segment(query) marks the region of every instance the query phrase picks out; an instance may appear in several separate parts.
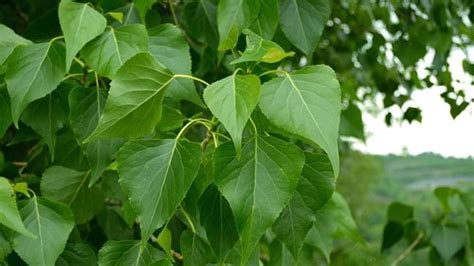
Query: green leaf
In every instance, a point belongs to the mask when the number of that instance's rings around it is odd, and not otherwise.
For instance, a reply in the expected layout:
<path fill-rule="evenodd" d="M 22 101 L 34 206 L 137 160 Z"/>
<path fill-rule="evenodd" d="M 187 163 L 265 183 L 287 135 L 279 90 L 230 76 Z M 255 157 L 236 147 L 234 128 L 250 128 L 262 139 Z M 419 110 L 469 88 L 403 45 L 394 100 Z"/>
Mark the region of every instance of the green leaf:
<path fill-rule="evenodd" d="M 231 64 L 235 64 L 245 62 L 250 62 L 252 61 L 268 63 L 275 63 L 280 61 L 284 58 L 289 57 L 294 55 L 294 52 L 287 53 L 277 44 L 271 41 L 264 39 L 253 32 L 247 29 L 242 32 L 247 35 L 247 45 L 246 49 L 242 55 L 237 59 L 231 62 Z"/>
<path fill-rule="evenodd" d="M 133 24 L 115 28 L 108 27 L 105 32 L 84 46 L 81 53 L 82 56 L 85 60 L 99 75 L 114 78 L 117 71 L 126 61 L 138 53 L 147 51 L 148 47 L 148 38 L 146 30 L 144 26 L 140 24 Z"/>
<path fill-rule="evenodd" d="M 93 266 L 97 265 L 97 259 L 95 253 L 89 245 L 82 243 L 68 243 L 65 249 L 56 262 L 55 266 L 68 266 L 77 265 L 75 266 L 84 265 Z"/>
<path fill-rule="evenodd" d="M 187 230 L 182 233 L 180 241 L 181 252 L 182 252 L 184 263 L 185 266 L 190 265 L 206 265 L 211 262 L 212 258 L 212 252 L 208 244 L 202 238 L 190 231 Z"/>
<path fill-rule="evenodd" d="M 345 136 L 349 136 L 357 138 L 365 142 L 365 137 L 364 124 L 362 118 L 362 113 L 360 109 L 354 103 L 349 103 L 348 107 L 342 111 L 341 116 L 340 135 Z"/>
<path fill-rule="evenodd" d="M 432 233 L 431 238 L 432 245 L 434 246 L 441 256 L 446 262 L 450 260 L 466 243 L 466 232 L 463 228 L 459 226 L 443 225 L 439 225 L 435 227 Z"/>
<path fill-rule="evenodd" d="M 56 137 L 56 132 L 63 127 L 67 120 L 68 107 L 67 104 L 67 92 L 61 89 L 57 89 L 46 96 L 29 104 L 22 114 L 21 119 L 24 123 L 28 125 L 40 135 L 46 143 L 52 156 L 51 155 L 53 161 L 55 157 Z"/>
<path fill-rule="evenodd" d="M 200 218 L 202 225 L 206 230 L 208 240 L 220 263 L 224 263 L 227 255 L 234 246 L 238 239 L 238 234 L 231 208 L 229 204 L 221 194 L 215 185 L 210 185 L 199 200 Z"/>
<path fill-rule="evenodd" d="M 174 74 L 179 74 L 192 75 L 191 68 L 192 63 L 188 44 L 187 43 L 181 30 L 172 24 L 162 24 L 149 30 L 149 51 L 154 57 Z M 197 92 L 192 80 L 188 79 L 176 79 L 170 84 L 166 94 L 179 100 L 186 100 L 203 107 L 204 105 Z"/>
<path fill-rule="evenodd" d="M 271 40 L 274 35 L 278 25 L 279 9 L 279 5 L 278 0 L 259 0 L 261 6 L 259 14 L 257 18 L 249 28 L 265 39 Z"/>
<path fill-rule="evenodd" d="M 126 143 L 119 152 L 117 156 L 120 184 L 130 200 L 132 206 L 140 219 L 142 241 L 146 241 L 153 232 L 158 228 L 162 227 L 171 216 L 175 213 L 176 209 L 184 198 L 198 172 L 201 159 L 201 150 L 200 145 L 194 143 L 182 142 L 172 139 L 167 139 L 163 140 L 139 140 Z"/>
<path fill-rule="evenodd" d="M 238 75 L 235 71 L 233 75 L 225 78 L 213 83 L 204 90 L 204 100 L 211 111 L 222 123 L 232 137 L 238 156 L 240 155 L 242 136 L 242 132 L 251 114 L 258 102 L 260 95 L 260 81 L 258 77 L 254 75 Z"/>
<path fill-rule="evenodd" d="M 284 244 L 277 239 L 275 239 L 271 244 L 269 248 L 270 254 L 270 260 L 268 265 L 273 266 L 282 266 L 293 265 L 297 265 L 295 260 L 290 252 L 285 246 Z"/>
<path fill-rule="evenodd" d="M 131 265 L 140 266 L 146 266 L 150 265 L 154 262 L 164 259 L 166 256 L 165 254 L 152 246 L 146 243 L 142 246 L 140 241 L 128 240 L 124 241 L 109 241 L 100 249 L 99 254 L 99 259 L 98 264 L 102 266 L 127 266 Z"/>
<path fill-rule="evenodd" d="M 166 252 L 169 257 L 172 257 L 171 251 L 172 247 L 172 234 L 171 230 L 166 227 L 164 227 L 158 236 L 156 241 L 162 249 Z"/>
<path fill-rule="evenodd" d="M 133 0 L 133 3 L 138 11 L 142 22 L 145 23 L 146 13 L 147 15 L 148 10 L 150 10 L 153 5 L 156 1 L 157 0 Z"/>
<path fill-rule="evenodd" d="M 275 125 L 309 140 L 319 145 L 328 155 L 334 170 L 335 176 L 338 176 L 339 169 L 338 133 L 341 108 L 341 95 L 340 86 L 332 69 L 324 65 L 310 66 L 271 80 L 262 85 L 262 93 L 259 106 L 267 118 Z"/>
<path fill-rule="evenodd" d="M 414 209 L 413 207 L 399 202 L 393 202 L 388 206 L 387 211 L 387 220 L 397 222 L 401 224 L 404 224 L 409 221 L 413 219 Z"/>
<path fill-rule="evenodd" d="M 332 196 L 331 200 L 320 210 L 316 214 L 316 220 L 312 229 L 308 233 L 305 243 L 320 250 L 324 255 L 328 263 L 330 262 L 330 255 L 333 245 L 333 241 L 336 239 L 342 239 L 349 240 L 352 242 L 359 242 L 363 241 L 357 229 L 355 222 L 352 217 L 349 207 L 343 197 L 339 193 L 335 192 Z"/>
<path fill-rule="evenodd" d="M 287 143 L 273 137 L 254 136 L 244 144 L 240 160 L 236 158 L 236 153 L 229 143 L 220 146 L 216 151 L 214 157 L 214 171 L 215 181 L 219 189 L 227 200 L 232 208 L 240 238 L 241 250 L 241 264 L 245 264 L 250 257 L 256 245 L 263 234 L 271 225 L 291 199 L 295 191 L 304 162 L 304 156 L 301 150 L 293 144 Z"/>
<path fill-rule="evenodd" d="M 402 239 L 404 235 L 404 229 L 403 225 L 397 222 L 392 221 L 388 221 L 386 225 L 385 223 L 383 234 L 382 242 L 381 251 L 384 251 L 390 248 Z"/>
<path fill-rule="evenodd" d="M 188 120 L 187 117 L 182 114 L 180 110 L 171 107 L 167 105 L 163 105 L 162 114 L 162 118 L 159 122 L 156 127 L 159 130 L 163 132 L 170 131 L 181 128 L 182 127 L 184 122 Z"/>
<path fill-rule="evenodd" d="M 16 46 L 21 45 L 25 45 L 30 44 L 32 43 L 28 40 L 18 35 L 12 30 L 6 26 L 2 24 L 0 24 L 0 36 L 3 36 L 0 40 L 0 64 L 1 66 L 12 52 Z"/>
<path fill-rule="evenodd" d="M 31 237 L 33 236 L 25 227 L 21 219 L 20 214 L 18 210 L 16 202 L 16 197 L 13 188 L 7 179 L 0 177 L 0 223 L 13 230 L 17 232 Z"/>
<path fill-rule="evenodd" d="M 242 0 L 238 1 L 232 0 L 221 0 L 218 4 L 217 19 L 218 29 L 220 40 L 218 49 L 222 51 L 232 49 L 236 44 L 239 36 L 242 29 L 246 28 L 252 24 L 259 14 L 260 8 L 260 2 L 253 0 Z"/>
<path fill-rule="evenodd" d="M 299 254 L 304 242 L 306 235 L 311 228 L 315 220 L 314 214 L 326 204 L 330 200 L 335 188 L 335 180 L 328 157 L 322 153 L 305 153 L 305 154 L 306 159 L 302 174 L 299 180 L 296 193 L 290 203 L 280 215 L 273 225 L 273 229 L 279 239 L 284 243 L 296 260 L 299 258 Z"/>
<path fill-rule="evenodd" d="M 99 138 L 129 137 L 131 138 L 140 137 L 152 133 L 156 125 L 161 119 L 162 106 L 165 90 L 172 81 L 173 77 L 172 73 L 155 60 L 149 53 L 142 53 L 133 57 L 122 66 L 117 73 L 117 77 L 112 82 L 104 112 L 101 116 L 97 127 L 89 137 L 84 142 L 90 142 Z"/>
<path fill-rule="evenodd" d="M 0 229 L 0 265 L 4 260 L 12 251 L 12 249 L 9 242 L 5 239 L 4 235 Z"/>
<path fill-rule="evenodd" d="M 283 211 L 273 225 L 273 230 L 277 236 L 286 246 L 296 260 L 298 259 L 300 251 L 303 245 L 306 236 L 308 232 L 312 227 L 315 220 L 313 212 L 305 204 L 301 195 L 297 192 L 292 199 L 287 207 Z"/>
<path fill-rule="evenodd" d="M 79 172 L 75 170 L 59 166 L 53 166 L 47 169 L 46 169 L 41 180 L 41 191 L 43 196 L 48 199 L 65 203 L 73 212 L 77 224 L 87 223 L 91 219 L 99 212 L 103 205 L 103 195 L 101 190 L 99 187 L 95 186 L 89 189 L 87 185 L 90 178 L 90 172 Z"/>
<path fill-rule="evenodd" d="M 0 137 L 3 136 L 11 124 L 12 122 L 11 109 L 10 98 L 6 89 L 0 87 Z"/>
<path fill-rule="evenodd" d="M 63 33 L 66 45 L 66 69 L 69 69 L 73 59 L 85 44 L 92 40 L 103 32 L 107 24 L 106 20 L 100 13 L 96 11 L 87 4 L 75 3 L 69 0 L 64 0 L 59 3 L 58 13 L 60 25 Z"/>
<path fill-rule="evenodd" d="M 97 126 L 101 113 L 102 115 L 106 100 L 106 94 L 103 90 L 97 89 L 92 89 L 77 87 L 71 91 L 69 95 L 70 115 L 70 123 L 78 142 L 87 158 L 91 168 L 91 177 L 88 185 L 91 186 L 95 183 L 106 168 L 113 160 L 117 151 L 122 144 L 122 140 L 112 139 L 102 139 L 87 143 L 83 143 L 86 138 L 92 133 Z"/>
<path fill-rule="evenodd" d="M 336 179 L 333 173 L 332 167 L 327 155 L 326 155 L 321 152 L 306 152 L 305 155 L 306 160 L 300 180 L 298 184 L 297 191 L 301 196 L 306 206 L 310 208 L 315 213 L 324 206 L 325 206 L 332 196 L 336 186 Z"/>
<path fill-rule="evenodd" d="M 114 12 L 123 14 L 123 18 L 121 22 L 114 22 L 112 25 L 113 27 L 121 25 L 127 25 L 140 23 L 140 15 L 134 3 L 133 2 L 114 10 Z"/>
<path fill-rule="evenodd" d="M 217 26 L 217 0 L 201 0 L 197 1 L 193 1 L 189 3 L 185 6 L 183 17 L 184 17 L 184 22 L 187 29 L 187 34 L 188 34 L 195 39 L 204 44 L 207 44 L 214 48 L 217 48 L 219 36 Z"/>
<path fill-rule="evenodd" d="M 5 79 L 11 100 L 12 114 L 12 119 L 16 126 L 18 126 L 18 121 L 21 114 L 28 104 L 49 94 L 57 87 L 63 78 L 65 73 L 65 50 L 63 45 L 55 42 L 51 43 L 43 43 L 17 46 L 13 52 L 8 58 L 7 63 L 7 69 L 5 75 Z"/>
<path fill-rule="evenodd" d="M 31 265 L 36 265 L 47 266 L 54 265 L 56 261 L 65 248 L 68 237 L 74 226 L 74 220 L 72 212 L 64 204 L 54 202 L 41 198 L 34 197 L 24 202 L 23 203 L 20 212 L 27 229 L 37 236 L 33 238 L 13 233 L 9 238 L 16 253 L 27 263 Z"/>
<path fill-rule="evenodd" d="M 324 28 L 330 16 L 330 0 L 280 0 L 280 4 L 279 8 L 280 12 L 280 24 L 282 30 L 290 42 L 311 58 L 322 34 Z"/>

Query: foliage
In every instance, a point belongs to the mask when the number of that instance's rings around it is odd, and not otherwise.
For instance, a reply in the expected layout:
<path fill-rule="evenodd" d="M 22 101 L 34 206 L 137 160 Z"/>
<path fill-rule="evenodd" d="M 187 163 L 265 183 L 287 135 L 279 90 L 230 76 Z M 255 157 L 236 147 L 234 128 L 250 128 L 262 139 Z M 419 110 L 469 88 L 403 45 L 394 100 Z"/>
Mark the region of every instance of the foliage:
<path fill-rule="evenodd" d="M 451 49 L 467 47 L 472 37 L 473 10 L 468 1 L 428 1 L 412 4 L 407 1 L 367 1 L 345 0 L 338 3 L 327 0 L 188 0 L 128 1 L 94 0 L 90 3 L 50 0 L 21 0 L 0 2 L 0 177 L 0 225 L 0 260 L 12 264 L 26 263 L 41 265 L 82 263 L 106 265 L 231 264 L 314 264 L 321 254 L 328 264 L 335 240 L 346 239 L 356 242 L 361 240 L 344 197 L 334 192 L 339 171 L 339 134 L 365 139 L 359 103 L 382 91 L 386 108 L 395 104 L 408 111 L 404 119 L 421 119 L 415 107 L 404 106 L 412 90 L 436 84 L 448 86 L 444 96 L 454 117 L 467 107 L 463 92 L 455 88 L 446 64 Z M 426 77 L 417 76 L 416 65 L 431 49 L 436 55 Z M 472 69 L 472 63 L 465 61 L 465 69 Z"/>
<path fill-rule="evenodd" d="M 439 207 L 429 214 L 417 209 L 418 213 L 416 216 L 414 207 L 397 202 L 392 203 L 387 210 L 387 221 L 385 225 L 381 250 L 386 251 L 403 239 L 408 241 L 407 248 L 396 260 L 401 261 L 412 252 L 419 250 L 428 249 L 426 260 L 432 265 L 470 265 L 473 263 L 472 234 L 474 218 L 472 212 L 472 190 L 463 190 L 453 187 L 438 187 L 432 192 L 438 201 Z"/>
<path fill-rule="evenodd" d="M 1 115 L 2 155 L 0 186 L 1 260 L 11 264 L 20 261 L 34 265 L 97 263 L 101 265 L 167 265 L 173 263 L 189 265 L 222 264 L 254 265 L 261 259 L 274 265 L 289 260 L 303 264 L 312 263 L 311 255 L 320 251 L 329 259 L 333 238 L 344 236 L 360 241 L 348 207 L 341 195 L 334 193 L 339 167 L 338 135 L 341 109 L 341 89 L 335 73 L 329 66 L 321 64 L 286 68 L 296 54 L 271 41 L 279 23 L 291 42 L 308 56 L 314 52 L 330 14 L 329 1 L 193 1 L 160 3 L 151 11 L 155 1 L 140 1 L 116 6 L 109 2 L 82 3 L 63 0 L 57 6 L 57 16 L 60 30 L 51 36 L 45 28 L 28 40 L 1 24 L 1 98 L 3 111 Z M 175 23 L 161 22 L 155 8 L 166 8 Z M 306 7 L 316 12 L 318 16 L 307 16 Z M 279 253 L 267 252 L 274 245 L 279 246 Z M 293 24 L 294 15 L 301 16 L 300 24 Z M 79 262 L 74 254 L 85 254 Z M 239 40 L 241 33 L 246 37 L 245 42 Z M 27 15 L 34 17 L 34 7 Z"/>

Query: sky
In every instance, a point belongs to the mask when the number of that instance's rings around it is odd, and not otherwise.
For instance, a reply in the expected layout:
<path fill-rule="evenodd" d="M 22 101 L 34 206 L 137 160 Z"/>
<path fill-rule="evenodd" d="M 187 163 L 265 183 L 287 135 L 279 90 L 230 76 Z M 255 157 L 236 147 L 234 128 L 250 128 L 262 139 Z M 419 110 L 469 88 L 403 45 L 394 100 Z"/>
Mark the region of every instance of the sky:
<path fill-rule="evenodd" d="M 409 103 L 410 106 L 417 107 L 422 110 L 422 123 L 414 122 L 410 124 L 406 121 L 393 123 L 390 127 L 385 124 L 384 119 L 387 110 L 375 115 L 366 111 L 376 104 L 381 110 L 383 97 L 379 94 L 375 102 L 367 102 L 364 106 L 360 106 L 363 111 L 363 120 L 367 137 L 366 144 L 359 141 L 353 143 L 353 148 L 372 154 L 402 154 L 407 153 L 413 155 L 430 152 L 442 155 L 446 157 L 455 157 L 459 158 L 474 157 L 474 105 L 472 104 L 459 115 L 455 120 L 451 118 L 449 105 L 444 102 L 440 94 L 445 91 L 445 87 L 435 87 L 428 89 L 413 91 L 412 99 Z M 455 49 L 448 60 L 453 78 L 461 81 L 456 85 L 464 90 L 468 99 L 474 99 L 474 86 L 470 85 L 473 77 L 464 72 L 462 68 L 463 52 Z M 419 65 L 417 71 L 423 73 L 424 69 L 432 59 L 434 53 L 429 53 Z M 389 109 L 395 117 L 402 117 L 402 112 L 397 106 Z M 474 62 L 474 49 L 469 49 L 469 58 Z"/>

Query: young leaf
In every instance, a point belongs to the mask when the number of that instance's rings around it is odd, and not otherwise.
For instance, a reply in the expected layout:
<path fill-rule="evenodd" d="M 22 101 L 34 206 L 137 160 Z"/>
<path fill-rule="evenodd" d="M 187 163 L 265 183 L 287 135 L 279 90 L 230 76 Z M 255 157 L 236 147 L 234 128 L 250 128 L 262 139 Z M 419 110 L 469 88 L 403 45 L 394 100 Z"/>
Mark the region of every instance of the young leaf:
<path fill-rule="evenodd" d="M 185 266 L 190 265 L 206 265 L 212 261 L 212 252 L 208 244 L 202 238 L 190 231 L 187 230 L 182 233 L 180 240 L 181 249 Z"/>
<path fill-rule="evenodd" d="M 251 25 L 251 24 L 258 16 L 260 9 L 260 2 L 253 0 L 242 0 L 238 1 L 232 0 L 222 0 L 218 2 L 217 21 L 220 40 L 218 49 L 222 51 L 232 49 L 236 44 L 241 30 Z"/>
<path fill-rule="evenodd" d="M 187 29 L 187 33 L 192 37 L 202 43 L 208 44 L 215 49 L 217 48 L 219 35 L 217 28 L 217 17 L 216 13 L 217 7 L 217 0 L 201 0 L 197 1 L 189 2 L 185 7 L 183 16 L 185 25 Z"/>
<path fill-rule="evenodd" d="M 284 58 L 293 56 L 295 52 L 290 52 L 286 53 L 279 45 L 271 41 L 264 39 L 253 32 L 247 29 L 242 32 L 247 35 L 247 45 L 246 49 L 242 55 L 237 59 L 231 62 L 231 64 L 236 64 L 244 62 L 250 62 L 252 61 L 268 63 L 276 63 Z"/>
<path fill-rule="evenodd" d="M 227 255 L 234 246 L 238 239 L 238 234 L 231 208 L 230 208 L 229 204 L 221 194 L 215 185 L 210 185 L 199 200 L 200 218 L 203 227 L 206 229 L 207 237 L 212 248 L 217 257 L 219 263 L 224 263 Z"/>
<path fill-rule="evenodd" d="M 246 142 L 242 150 L 242 156 L 239 161 L 236 157 L 235 151 L 229 143 L 220 146 L 216 151 L 214 157 L 214 171 L 215 181 L 219 189 L 227 200 L 232 208 L 240 238 L 241 252 L 241 265 L 246 264 L 260 238 L 271 225 L 293 196 L 304 162 L 304 156 L 301 150 L 292 144 L 270 137 L 255 136 Z"/>
<path fill-rule="evenodd" d="M 338 133 L 341 108 L 341 95 L 340 86 L 332 69 L 324 65 L 309 66 L 281 77 L 270 80 L 262 85 L 262 94 L 259 105 L 262 111 L 269 120 L 277 126 L 282 128 L 307 139 L 319 145 L 328 155 L 334 170 L 335 176 L 338 176 L 339 169 Z"/>
<path fill-rule="evenodd" d="M 106 19 L 99 13 L 92 8 L 87 4 L 75 3 L 70 0 L 64 0 L 59 3 L 58 13 L 60 25 L 63 33 L 66 45 L 66 69 L 69 69 L 71 63 L 74 57 L 84 45 L 102 33 L 107 25 Z"/>
<path fill-rule="evenodd" d="M 105 32 L 90 42 L 86 44 L 82 50 L 81 54 L 87 63 L 99 74 L 106 77 L 113 78 L 120 67 L 129 59 L 138 53 L 147 51 L 148 47 L 148 38 L 146 30 L 144 26 L 140 24 L 133 24 L 115 28 L 109 27 Z"/>
<path fill-rule="evenodd" d="M 141 241 L 127 240 L 125 241 L 109 241 L 100 249 L 99 254 L 99 259 L 98 264 L 102 266 L 132 265 L 139 266 L 146 266 L 150 265 L 154 262 L 159 261 L 167 257 L 165 254 L 147 243 L 142 248 Z"/>
<path fill-rule="evenodd" d="M 56 132 L 63 127 L 67 120 L 68 107 L 66 99 L 68 91 L 57 89 L 46 96 L 29 104 L 21 116 L 21 120 L 32 128 L 41 136 L 48 146 L 53 162 L 55 158 L 56 136 Z"/>
<path fill-rule="evenodd" d="M 261 6 L 259 14 L 256 20 L 251 24 L 250 29 L 258 34 L 258 35 L 263 37 L 264 39 L 271 40 L 273 37 L 278 25 L 279 9 L 279 5 L 278 0 L 259 0 Z"/>
<path fill-rule="evenodd" d="M 35 197 L 23 202 L 20 212 L 27 229 L 31 231 L 37 238 L 33 238 L 18 234 L 13 233 L 8 237 L 10 240 L 14 249 L 25 262 L 31 265 L 36 265 L 47 266 L 54 265 L 56 261 L 65 248 L 68 237 L 74 225 L 74 219 L 71 211 L 64 204 L 54 202 L 41 198 Z"/>
<path fill-rule="evenodd" d="M 302 51 L 309 57 L 312 57 L 312 54 L 322 34 L 324 28 L 330 16 L 330 0 L 280 0 L 280 22 L 281 28 L 286 36 L 291 42 L 295 46 Z"/>
<path fill-rule="evenodd" d="M 2 65 L 10 54 L 11 54 L 15 47 L 19 45 L 25 45 L 30 44 L 32 43 L 28 40 L 18 35 L 12 30 L 6 26 L 2 24 L 0 24 L 0 36 L 3 36 L 0 40 L 0 65 Z"/>
<path fill-rule="evenodd" d="M 232 137 L 238 155 L 240 155 L 242 132 L 251 114 L 258 102 L 260 95 L 260 81 L 258 77 L 254 75 L 237 75 L 237 71 L 231 76 L 227 77 L 216 82 L 207 87 L 204 91 L 204 99 L 211 112 L 220 120 Z"/>
<path fill-rule="evenodd" d="M 59 201 L 65 203 L 71 209 L 74 214 L 75 220 L 78 225 L 89 221 L 93 216 L 99 212 L 103 205 L 103 200 L 104 202 L 102 191 L 96 186 L 89 189 L 87 185 L 90 178 L 90 172 L 80 172 L 59 166 L 53 166 L 47 169 L 46 169 L 41 180 L 41 192 L 44 197 L 55 201 Z"/>
<path fill-rule="evenodd" d="M 97 260 L 96 255 L 94 251 L 89 245 L 82 243 L 68 243 L 65 249 L 56 262 L 55 266 L 86 265 L 93 266 L 97 265 Z"/>
<path fill-rule="evenodd" d="M 0 223 L 13 230 L 17 232 L 28 236 L 33 238 L 33 236 L 25 227 L 21 219 L 20 214 L 17 207 L 15 194 L 13 189 L 8 180 L 0 176 Z"/>
<path fill-rule="evenodd" d="M 142 241 L 146 241 L 154 231 L 165 224 L 168 219 L 172 216 L 181 202 L 196 176 L 199 169 L 201 158 L 201 149 L 198 144 L 186 142 L 182 142 L 172 139 L 166 139 L 164 140 L 139 140 L 126 143 L 117 155 L 118 167 L 120 178 L 120 183 L 124 191 L 127 195 L 140 220 Z"/>
<path fill-rule="evenodd" d="M 162 24 L 149 30 L 149 51 L 154 57 L 174 74 L 182 74 L 191 75 L 191 65 L 192 65 L 189 47 L 180 29 L 171 24 Z M 197 92 L 192 80 L 188 79 L 176 79 L 170 84 L 166 94 L 179 100 L 186 100 L 203 107 L 204 105 Z"/>
<path fill-rule="evenodd" d="M 56 42 L 34 44 L 18 46 L 8 58 L 7 63 L 7 69 L 5 75 L 5 79 L 11 100 L 12 114 L 12 120 L 18 127 L 18 121 L 21 114 L 28 104 L 47 95 L 57 87 L 63 78 L 65 73 L 65 50 L 63 45 Z"/>
<path fill-rule="evenodd" d="M 122 66 L 117 73 L 117 77 L 112 82 L 108 98 L 106 103 L 104 112 L 101 116 L 97 127 L 89 137 L 84 142 L 90 142 L 103 137 L 131 137 L 131 138 L 143 136 L 152 133 L 156 125 L 161 118 L 162 106 L 165 90 L 172 81 L 173 77 L 172 73 L 161 65 L 149 53 L 142 53 L 133 57 Z"/>
<path fill-rule="evenodd" d="M 117 139 L 102 139 L 89 143 L 82 143 L 94 130 L 97 126 L 101 113 L 102 115 L 106 100 L 106 95 L 105 91 L 98 89 L 92 89 L 77 87 L 71 91 L 69 95 L 70 115 L 70 123 L 78 142 L 87 158 L 91 168 L 91 176 L 89 186 L 92 186 L 115 157 L 115 155 L 122 143 L 122 141 Z"/>

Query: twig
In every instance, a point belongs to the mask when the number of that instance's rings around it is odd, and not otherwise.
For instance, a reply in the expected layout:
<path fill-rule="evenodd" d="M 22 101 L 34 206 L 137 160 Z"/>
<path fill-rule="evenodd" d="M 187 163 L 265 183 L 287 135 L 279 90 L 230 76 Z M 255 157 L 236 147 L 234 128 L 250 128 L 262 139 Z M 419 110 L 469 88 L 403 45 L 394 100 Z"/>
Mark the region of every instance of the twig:
<path fill-rule="evenodd" d="M 417 238 L 413 241 L 409 247 L 396 258 L 394 262 L 391 263 L 391 266 L 396 266 L 404 259 L 408 256 L 419 243 L 422 239 L 424 235 L 424 233 L 422 232 L 420 232 Z"/>

